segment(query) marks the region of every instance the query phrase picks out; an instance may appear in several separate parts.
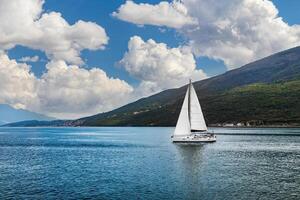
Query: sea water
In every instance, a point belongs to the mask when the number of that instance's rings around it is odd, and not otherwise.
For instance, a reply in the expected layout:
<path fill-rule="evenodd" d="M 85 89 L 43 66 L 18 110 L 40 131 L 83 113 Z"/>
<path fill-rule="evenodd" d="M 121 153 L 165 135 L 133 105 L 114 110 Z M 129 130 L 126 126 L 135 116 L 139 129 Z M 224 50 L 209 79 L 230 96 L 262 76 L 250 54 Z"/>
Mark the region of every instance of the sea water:
<path fill-rule="evenodd" d="M 300 129 L 241 129 L 215 128 L 214 131 L 217 135 L 217 143 L 198 145 L 180 145 L 171 143 L 171 138 L 174 128 L 160 128 L 105 127 L 101 128 L 0 128 L 0 199 L 135 199 L 295 199 L 300 199 Z"/>

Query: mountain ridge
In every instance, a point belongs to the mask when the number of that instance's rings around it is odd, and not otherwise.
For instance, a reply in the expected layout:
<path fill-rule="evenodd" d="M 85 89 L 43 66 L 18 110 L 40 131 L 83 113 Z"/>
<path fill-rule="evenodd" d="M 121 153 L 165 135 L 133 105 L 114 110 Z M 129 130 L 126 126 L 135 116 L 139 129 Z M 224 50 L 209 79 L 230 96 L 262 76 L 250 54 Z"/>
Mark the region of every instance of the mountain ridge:
<path fill-rule="evenodd" d="M 204 97 L 214 96 L 216 92 L 224 91 L 254 83 L 270 83 L 276 81 L 281 81 L 297 79 L 300 75 L 300 47 L 296 47 L 269 56 L 245 65 L 237 69 L 232 70 L 218 76 L 196 82 L 193 84 L 196 90 L 205 114 L 206 108 L 202 104 Z M 143 98 L 135 102 L 126 105 L 122 107 L 109 112 L 88 117 L 80 119 L 83 125 L 91 126 L 99 124 L 99 119 L 110 117 L 116 114 L 127 112 L 129 110 L 132 112 L 143 112 L 149 107 L 158 107 L 171 104 L 176 105 L 171 110 L 177 110 L 171 118 L 172 123 L 165 122 L 160 122 L 161 125 L 174 125 L 174 120 L 176 122 L 180 107 L 183 100 L 187 85 L 184 86 L 176 89 L 166 90 L 146 98 Z M 104 122 L 105 125 L 110 125 L 112 124 Z M 164 115 L 163 110 L 160 115 Z M 127 124 L 131 126 L 135 124 Z M 125 123 L 120 125 L 126 125 Z"/>
<path fill-rule="evenodd" d="M 200 101 L 207 123 L 212 125 L 228 123 L 240 123 L 233 117 L 237 117 L 236 113 L 244 113 L 245 117 L 244 123 L 253 123 L 253 125 L 261 125 L 265 123 L 274 123 L 276 122 L 265 118 L 262 112 L 271 112 L 275 108 L 277 115 L 281 114 L 288 119 L 291 117 L 287 115 L 288 112 L 281 112 L 280 107 L 284 100 L 284 95 L 294 96 L 290 93 L 286 94 L 280 84 L 291 84 L 296 92 L 296 99 L 292 98 L 287 102 L 295 104 L 300 114 L 300 107 L 297 99 L 300 95 L 298 92 L 300 76 L 300 47 L 296 47 L 266 57 L 220 75 L 193 83 Z M 181 87 L 173 89 L 169 89 L 145 98 L 143 98 L 111 111 L 71 121 L 61 121 L 60 125 L 73 126 L 175 126 L 187 85 Z M 251 104 L 250 100 L 256 102 L 253 106 L 257 106 L 257 117 L 253 116 L 253 111 L 246 104 Z M 277 97 L 283 101 L 278 101 L 279 105 L 266 103 L 269 100 L 275 101 Z M 263 92 L 268 93 L 267 89 L 272 89 L 273 93 L 265 97 L 261 93 Z M 259 87 L 255 87 L 251 84 L 266 84 Z M 296 121 L 300 126 L 300 117 L 296 116 Z M 234 107 L 235 110 L 229 110 L 225 107 Z M 285 105 L 289 111 L 292 109 L 289 105 Z M 278 121 L 278 123 L 291 123 L 286 121 Z M 245 105 L 241 105 L 239 101 L 246 103 Z M 247 91 L 248 88 L 249 94 L 240 91 Z M 261 103 L 267 106 L 262 108 Z M 288 82 L 296 80 L 293 84 Z M 256 99 L 256 96 L 262 99 Z M 225 101 L 227 105 L 223 104 Z"/>

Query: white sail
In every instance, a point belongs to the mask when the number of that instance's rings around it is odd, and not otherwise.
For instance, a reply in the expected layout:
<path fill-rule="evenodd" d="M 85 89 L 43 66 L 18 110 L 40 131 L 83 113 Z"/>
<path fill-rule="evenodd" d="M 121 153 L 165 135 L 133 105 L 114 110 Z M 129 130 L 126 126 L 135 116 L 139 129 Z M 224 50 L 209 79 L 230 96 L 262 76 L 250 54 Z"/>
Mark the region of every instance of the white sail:
<path fill-rule="evenodd" d="M 207 131 L 207 127 L 205 121 L 200 104 L 195 90 L 192 84 L 190 84 L 190 122 L 191 130 L 203 131 Z"/>
<path fill-rule="evenodd" d="M 189 135 L 191 134 L 190 127 L 189 116 L 188 112 L 189 102 L 189 88 L 186 93 L 182 107 L 180 113 L 176 126 L 174 134 L 174 136 L 184 136 Z"/>

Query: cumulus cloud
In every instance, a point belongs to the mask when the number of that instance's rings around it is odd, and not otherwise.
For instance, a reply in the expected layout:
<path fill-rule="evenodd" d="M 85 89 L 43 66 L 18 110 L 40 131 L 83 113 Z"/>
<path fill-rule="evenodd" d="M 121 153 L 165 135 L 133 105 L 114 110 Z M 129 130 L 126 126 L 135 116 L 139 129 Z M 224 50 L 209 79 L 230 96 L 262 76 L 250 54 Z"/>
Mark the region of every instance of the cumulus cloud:
<path fill-rule="evenodd" d="M 190 78 L 196 81 L 207 77 L 205 73 L 201 70 L 196 70 L 196 63 L 190 48 L 186 47 L 169 48 L 165 43 L 158 43 L 151 39 L 147 41 L 143 41 L 139 36 L 133 36 L 128 43 L 128 50 L 120 62 L 130 74 L 141 82 L 135 89 L 124 81 L 117 78 L 108 77 L 106 73 L 99 68 L 86 69 L 76 65 L 70 65 L 62 60 L 52 60 L 46 66 L 46 70 L 43 75 L 39 78 L 32 73 L 29 65 L 25 63 L 19 63 L 15 60 L 10 59 L 4 52 L 0 52 L 0 102 L 14 106 L 16 108 L 22 108 L 60 118 L 77 118 L 102 112 L 108 111 L 138 98 L 149 95 L 164 89 L 172 88 L 186 84 Z M 25 62 L 33 59 L 29 57 L 21 59 Z"/>
<path fill-rule="evenodd" d="M 0 53 L 0 103 L 10 104 L 16 108 L 26 108 L 26 105 L 30 104 L 36 97 L 37 80 L 33 73 L 30 72 L 30 67 L 26 64 L 22 64 L 18 63 L 14 60 L 10 60 L 8 56 L 4 53 Z"/>
<path fill-rule="evenodd" d="M 27 47 L 44 51 L 49 58 L 53 60 L 62 60 L 76 64 L 82 64 L 83 62 L 80 56 L 81 50 L 86 49 L 94 50 L 99 49 L 103 49 L 107 43 L 109 39 L 104 29 L 95 23 L 91 22 L 85 22 L 80 20 L 71 26 L 58 12 L 51 12 L 47 13 L 43 11 L 42 7 L 44 2 L 43 0 L 0 0 L 0 49 L 7 50 L 12 48 L 17 45 L 21 45 Z"/>
<path fill-rule="evenodd" d="M 107 111 L 127 103 L 132 98 L 133 88 L 127 83 L 117 78 L 109 77 L 101 68 L 85 69 L 79 66 L 83 62 L 80 56 L 81 50 L 86 49 L 92 50 L 103 49 L 108 41 L 108 37 L 102 27 L 92 22 L 85 22 L 80 20 L 71 26 L 58 12 L 44 12 L 42 8 L 44 0 L 0 0 L 0 99 L 0 103 L 8 104 L 16 108 L 22 108 L 60 118 L 75 118 Z M 44 51 L 51 61 L 47 64 L 45 73 L 40 77 L 36 77 L 31 71 L 31 66 L 23 62 L 35 62 L 39 60 L 38 56 L 20 58 L 18 61 L 9 58 L 6 52 L 17 45 L 21 45 L 30 48 Z"/>
<path fill-rule="evenodd" d="M 104 29 L 95 23 L 79 20 L 74 24 L 70 24 L 57 12 L 47 12 L 43 11 L 44 0 L 0 0 L 0 92 L 0 103 L 9 104 L 16 108 L 21 108 L 57 117 L 72 118 L 100 112 L 106 111 L 127 102 L 128 96 L 132 91 L 132 87 L 125 82 L 118 79 L 108 77 L 104 71 L 96 68 L 89 70 L 79 67 L 83 62 L 80 56 L 80 52 L 84 49 L 95 50 L 100 49 L 104 49 L 109 39 Z M 25 46 L 29 48 L 43 51 L 51 61 L 47 66 L 46 72 L 39 78 L 34 75 L 31 71 L 30 66 L 24 63 L 19 63 L 15 60 L 10 59 L 5 52 L 15 47 L 17 45 Z M 39 60 L 39 56 L 19 58 L 19 62 L 35 62 Z"/>
<path fill-rule="evenodd" d="M 30 66 L 26 64 L 22 64 L 10 59 L 5 53 L 0 53 L 0 102 L 14 106 L 16 108 L 21 108 L 61 118 L 75 118 L 107 111 L 128 102 L 134 89 L 124 81 L 116 78 L 111 78 L 102 70 L 98 68 L 94 68 L 89 70 L 73 65 L 68 65 L 63 61 L 53 61 L 47 64 L 47 70 L 41 78 L 37 78 L 30 70 Z"/>
<path fill-rule="evenodd" d="M 23 62 L 35 62 L 39 61 L 39 56 L 35 56 L 31 57 L 29 56 L 25 56 L 27 57 L 23 57 L 19 59 L 18 60 L 18 61 Z"/>
<path fill-rule="evenodd" d="M 180 28 L 186 25 L 196 24 L 197 23 L 193 18 L 188 15 L 188 11 L 183 4 L 178 1 L 173 1 L 175 2 L 170 3 L 163 1 L 156 5 L 153 5 L 145 3 L 137 4 L 132 1 L 126 1 L 126 3 L 120 6 L 117 12 L 113 12 L 112 15 L 122 20 L 134 23 L 139 25 L 150 24 L 150 25 L 165 26 L 173 28 Z"/>
<path fill-rule="evenodd" d="M 198 23 L 191 24 L 182 28 L 182 26 L 168 26 L 175 28 L 188 40 L 193 52 L 197 56 L 206 56 L 215 59 L 224 61 L 230 70 L 252 61 L 285 49 L 300 45 L 300 25 L 288 25 L 278 14 L 278 10 L 270 0 L 225 0 L 221 1 L 217 0 L 182 0 L 180 3 L 192 19 Z M 132 2 L 129 4 L 136 5 L 133 10 L 128 9 L 122 13 L 127 17 L 119 17 L 122 19 L 137 24 L 147 24 L 161 26 L 155 21 L 164 20 L 164 15 L 158 16 L 159 9 L 160 4 L 154 5 L 146 5 L 150 8 L 146 16 L 137 13 L 144 13 L 144 4 L 135 4 Z M 121 16 L 122 10 L 129 6 L 126 3 L 120 7 L 119 12 Z M 165 3 L 167 7 L 172 7 L 173 3 L 178 3 L 176 0 L 171 3 Z M 176 17 L 170 17 L 169 20 L 176 24 Z M 151 17 L 155 15 L 158 19 Z M 143 16 L 143 21 L 139 17 Z"/>
<path fill-rule="evenodd" d="M 139 36 L 133 36 L 128 43 L 128 49 L 120 63 L 131 75 L 141 81 L 139 88 L 137 88 L 138 93 L 144 95 L 153 93 L 165 89 L 172 88 L 186 84 L 191 77 L 196 81 L 207 77 L 205 73 L 201 70 L 196 70 L 196 63 L 193 55 L 188 47 L 169 48 L 165 43 L 157 43 L 151 39 L 144 41 Z"/>
<path fill-rule="evenodd" d="M 278 16 L 278 11 L 274 4 L 268 0 L 228 0 L 224 1 L 210 0 L 182 0 L 192 17 L 199 19 L 199 26 L 192 28 L 178 30 L 182 33 L 190 40 L 190 43 L 196 55 L 202 56 L 202 55 L 217 59 L 223 60 L 230 69 L 238 67 L 249 62 L 288 48 L 296 46 L 300 44 L 300 25 L 291 26 L 284 22 L 282 18 Z"/>
<path fill-rule="evenodd" d="M 55 62 L 51 62 L 47 64 L 47 73 L 44 74 L 39 81 L 38 94 L 38 101 L 39 109 L 46 113 L 60 117 L 77 117 L 84 116 L 110 110 L 116 107 L 120 106 L 129 101 L 130 95 L 133 89 L 130 85 L 120 79 L 108 77 L 104 71 L 98 68 L 94 68 L 89 70 L 81 68 L 75 65 L 68 66 L 64 61 L 59 61 Z"/>

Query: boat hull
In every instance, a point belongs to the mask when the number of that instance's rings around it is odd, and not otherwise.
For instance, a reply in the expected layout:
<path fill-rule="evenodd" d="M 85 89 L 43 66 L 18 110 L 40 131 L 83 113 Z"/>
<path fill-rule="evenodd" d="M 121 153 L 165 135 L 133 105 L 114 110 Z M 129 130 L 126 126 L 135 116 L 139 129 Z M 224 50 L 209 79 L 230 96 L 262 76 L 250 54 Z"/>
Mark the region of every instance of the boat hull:
<path fill-rule="evenodd" d="M 216 136 L 213 134 L 193 134 L 188 136 L 174 137 L 173 135 L 172 140 L 172 142 L 175 143 L 211 143 L 216 142 Z"/>

